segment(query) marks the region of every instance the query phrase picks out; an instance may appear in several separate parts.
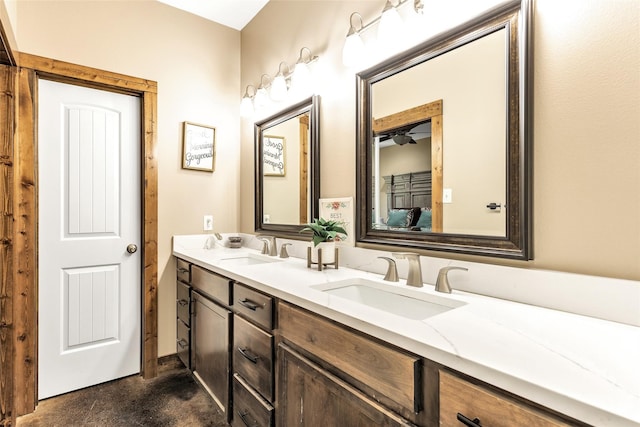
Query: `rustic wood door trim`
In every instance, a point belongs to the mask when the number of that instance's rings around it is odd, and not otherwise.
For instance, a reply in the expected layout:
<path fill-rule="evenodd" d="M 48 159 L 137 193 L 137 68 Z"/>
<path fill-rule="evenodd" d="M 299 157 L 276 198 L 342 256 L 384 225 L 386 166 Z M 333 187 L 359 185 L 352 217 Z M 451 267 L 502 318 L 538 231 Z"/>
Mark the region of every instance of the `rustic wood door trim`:
<path fill-rule="evenodd" d="M 142 311 L 142 355 L 141 370 L 144 378 L 151 378 L 157 375 L 157 220 L 157 184 L 158 178 L 156 152 L 157 140 L 157 83 L 151 81 L 27 54 L 18 53 L 18 98 L 16 108 L 18 118 L 14 144 L 15 148 L 14 159 L 15 168 L 14 193 L 14 271 L 13 296 L 14 344 L 12 413 L 14 417 L 34 411 L 37 401 L 37 220 L 38 216 L 37 197 L 37 92 L 37 78 L 43 78 L 139 96 L 142 102 L 141 157 L 142 163 L 142 217 L 143 257 L 142 282 L 143 286 Z"/>
<path fill-rule="evenodd" d="M 308 165 L 309 149 L 309 134 L 310 120 L 308 114 L 303 114 L 299 119 L 299 149 L 300 153 L 299 160 L 300 177 L 299 192 L 299 224 L 307 224 L 310 220 L 308 217 L 309 206 L 308 197 L 308 191 L 309 169 Z"/>
<path fill-rule="evenodd" d="M 442 201 L 443 191 L 443 100 L 438 100 L 433 102 L 425 104 L 383 117 L 373 120 L 372 129 L 374 135 L 394 129 L 430 120 L 432 128 L 431 144 L 432 200 L 432 232 L 443 232 L 443 205 Z"/>
<path fill-rule="evenodd" d="M 13 395 L 13 326 L 14 282 L 13 278 L 14 254 L 14 218 L 13 214 L 14 148 L 13 140 L 15 117 L 16 68 L 12 66 L 0 65 L 0 210 L 0 347 L 0 425 L 7 425 L 11 423 Z"/>

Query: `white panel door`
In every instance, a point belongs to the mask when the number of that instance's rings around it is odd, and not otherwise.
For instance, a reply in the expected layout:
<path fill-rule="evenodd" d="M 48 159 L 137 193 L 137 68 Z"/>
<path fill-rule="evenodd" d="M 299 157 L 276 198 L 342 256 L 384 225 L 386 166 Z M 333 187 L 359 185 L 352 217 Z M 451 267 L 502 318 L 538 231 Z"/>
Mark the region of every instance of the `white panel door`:
<path fill-rule="evenodd" d="M 39 319 L 38 398 L 41 399 L 140 372 L 141 361 L 141 250 L 130 254 L 126 249 L 130 243 L 140 248 L 141 232 L 140 136 L 140 103 L 137 97 L 39 79 L 38 112 L 39 217 Z"/>

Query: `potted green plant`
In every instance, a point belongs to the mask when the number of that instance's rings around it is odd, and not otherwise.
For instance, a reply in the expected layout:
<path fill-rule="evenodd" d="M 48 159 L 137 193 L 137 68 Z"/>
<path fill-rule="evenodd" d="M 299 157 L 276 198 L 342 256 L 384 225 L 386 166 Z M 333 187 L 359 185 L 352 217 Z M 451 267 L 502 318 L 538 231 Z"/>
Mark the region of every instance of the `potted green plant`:
<path fill-rule="evenodd" d="M 335 261 L 335 242 L 341 240 L 347 236 L 347 233 L 343 226 L 342 222 L 330 220 L 326 220 L 322 218 L 316 218 L 305 226 L 302 231 L 312 231 L 312 262 L 317 262 L 317 255 L 318 249 L 322 249 L 322 263 L 331 263 Z"/>

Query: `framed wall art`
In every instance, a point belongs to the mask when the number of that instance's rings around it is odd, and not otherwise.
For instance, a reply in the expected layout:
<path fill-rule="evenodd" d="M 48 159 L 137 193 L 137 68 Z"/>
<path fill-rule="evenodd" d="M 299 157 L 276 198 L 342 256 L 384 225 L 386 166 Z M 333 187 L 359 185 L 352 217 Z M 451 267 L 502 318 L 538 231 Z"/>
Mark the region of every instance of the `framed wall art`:
<path fill-rule="evenodd" d="M 263 176 L 285 176 L 286 168 L 285 145 L 285 138 L 280 136 L 264 136 L 262 147 Z"/>
<path fill-rule="evenodd" d="M 183 141 L 182 168 L 202 171 L 213 172 L 215 163 L 215 142 L 216 130 L 214 127 L 187 122 L 185 120 L 183 128 Z"/>
<path fill-rule="evenodd" d="M 345 246 L 355 246 L 354 225 L 354 216 L 353 197 L 345 197 L 343 198 L 333 198 L 319 199 L 319 203 L 320 207 L 318 215 L 326 220 L 332 220 L 341 223 L 347 234 L 347 238 L 337 244 Z"/>

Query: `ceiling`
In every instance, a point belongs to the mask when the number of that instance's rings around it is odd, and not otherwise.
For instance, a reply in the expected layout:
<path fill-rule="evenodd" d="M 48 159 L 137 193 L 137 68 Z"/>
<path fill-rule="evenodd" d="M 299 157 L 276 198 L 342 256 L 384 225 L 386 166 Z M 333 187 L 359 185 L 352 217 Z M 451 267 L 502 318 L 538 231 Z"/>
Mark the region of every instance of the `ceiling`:
<path fill-rule="evenodd" d="M 270 0 L 158 0 L 158 1 L 179 9 L 183 10 L 237 30 L 241 30 L 264 6 Z"/>

